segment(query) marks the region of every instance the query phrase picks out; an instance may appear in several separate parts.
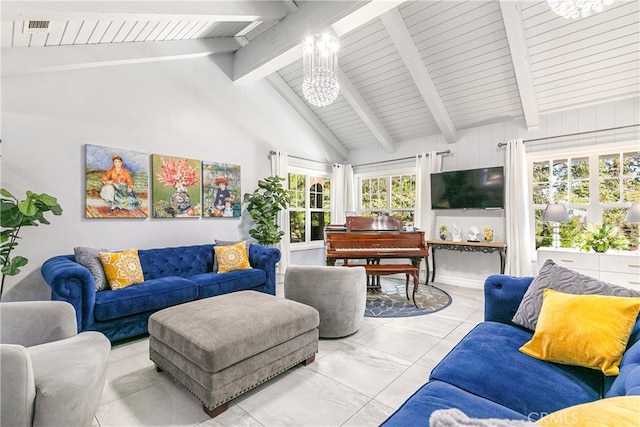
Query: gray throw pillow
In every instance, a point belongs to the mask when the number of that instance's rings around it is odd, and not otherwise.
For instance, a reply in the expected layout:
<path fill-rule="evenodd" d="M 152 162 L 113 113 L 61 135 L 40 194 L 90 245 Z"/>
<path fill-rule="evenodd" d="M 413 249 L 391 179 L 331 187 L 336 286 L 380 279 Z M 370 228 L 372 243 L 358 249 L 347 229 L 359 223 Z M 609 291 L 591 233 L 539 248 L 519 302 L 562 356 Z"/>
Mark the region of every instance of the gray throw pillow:
<path fill-rule="evenodd" d="M 521 302 L 512 320 L 516 324 L 523 326 L 531 330 L 535 330 L 542 305 L 544 288 L 548 288 L 568 294 L 581 295 L 601 295 L 627 297 L 639 297 L 640 293 L 631 289 L 601 281 L 555 264 L 552 260 L 547 260 L 525 293 Z"/>
<path fill-rule="evenodd" d="M 100 291 L 110 289 L 98 253 L 101 252 L 108 252 L 108 249 L 97 249 L 85 247 L 75 247 L 74 250 L 75 257 L 77 262 L 87 268 L 91 273 L 94 279 L 96 291 Z"/>
<path fill-rule="evenodd" d="M 230 241 L 218 240 L 214 240 L 213 246 L 227 246 L 234 245 L 238 243 L 241 243 L 243 241 Z M 212 270 L 215 274 L 216 273 L 218 272 L 218 263 L 217 258 L 215 252 L 215 248 L 213 251 L 213 265 Z M 247 256 L 249 256 L 249 249 L 250 245 L 249 241 L 245 241 L 246 247 Z"/>

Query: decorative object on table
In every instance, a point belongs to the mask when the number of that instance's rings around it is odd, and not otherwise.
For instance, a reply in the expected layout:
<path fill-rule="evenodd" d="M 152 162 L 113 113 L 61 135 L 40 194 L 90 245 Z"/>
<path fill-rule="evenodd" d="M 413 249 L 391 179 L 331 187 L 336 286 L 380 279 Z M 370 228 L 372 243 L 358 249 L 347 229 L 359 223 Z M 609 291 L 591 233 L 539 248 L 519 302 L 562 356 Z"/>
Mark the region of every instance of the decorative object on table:
<path fill-rule="evenodd" d="M 203 217 L 235 217 L 237 218 L 241 216 L 241 202 L 240 197 L 241 193 L 240 182 L 241 184 L 240 165 L 209 162 L 202 161 L 202 213 Z"/>
<path fill-rule="evenodd" d="M 339 94 L 340 86 L 338 79 L 338 67 L 337 52 L 340 47 L 340 43 L 338 39 L 328 34 L 314 34 L 306 37 L 303 41 L 303 77 L 302 88 L 303 94 L 308 103 L 317 107 L 324 107 L 333 103 Z"/>
<path fill-rule="evenodd" d="M 43 214 L 50 211 L 54 215 L 61 215 L 63 211 L 56 198 L 45 193 L 37 194 L 26 190 L 26 198 L 21 201 L 4 188 L 0 188 L 1 224 L 1 230 L 2 243 L 0 247 L 0 261 L 2 278 L 0 288 L 0 298 L 2 294 L 6 276 L 18 275 L 21 267 L 25 266 L 28 262 L 27 258 L 19 255 L 11 258 L 11 253 L 18 245 L 18 235 L 22 227 L 44 225 L 50 224 Z"/>
<path fill-rule="evenodd" d="M 591 11 L 598 13 L 603 11 L 604 7 L 612 4 L 614 0 L 547 0 L 547 3 L 552 11 L 558 15 L 568 19 L 576 19 L 580 17 L 585 18 L 591 15 Z"/>
<path fill-rule="evenodd" d="M 448 229 L 446 225 L 441 225 L 439 228 L 439 235 L 441 240 L 445 240 L 447 239 L 448 231 L 447 231 Z"/>
<path fill-rule="evenodd" d="M 586 227 L 585 231 L 578 236 L 578 244 L 580 249 L 586 251 L 592 250 L 599 253 L 603 253 L 610 249 L 619 249 L 626 250 L 629 246 L 629 240 L 619 228 L 610 224 L 593 224 L 589 223 Z"/>
<path fill-rule="evenodd" d="M 487 228 L 484 228 L 484 240 L 488 242 L 491 242 L 493 239 L 493 229 L 489 227 L 485 227 Z"/>
<path fill-rule="evenodd" d="M 565 205 L 562 203 L 556 203 L 554 204 L 548 204 L 544 212 L 542 217 L 542 221 L 553 222 L 553 248 L 560 248 L 560 243 L 559 222 L 566 222 L 571 221 Z"/>
<path fill-rule="evenodd" d="M 262 180 L 258 180 L 258 186 L 253 193 L 244 193 L 244 202 L 248 203 L 247 210 L 256 224 L 255 228 L 249 230 L 250 236 L 263 245 L 268 246 L 278 244 L 284 235 L 284 231 L 280 230 L 276 222 L 277 213 L 287 208 L 292 200 L 290 194 L 282 184 L 285 179 L 277 176 L 270 176 Z"/>
<path fill-rule="evenodd" d="M 461 236 L 462 232 L 461 228 L 458 227 L 457 224 L 454 223 L 452 233 L 452 241 L 456 242 L 460 242 L 461 240 Z"/>
<path fill-rule="evenodd" d="M 148 218 L 149 154 L 135 151 L 114 149 L 109 147 L 85 144 L 85 164 L 86 168 L 85 179 L 85 218 Z"/>
<path fill-rule="evenodd" d="M 406 298 L 405 291 L 405 280 L 388 277 L 383 277 L 381 280 L 381 292 L 377 293 L 368 293 L 365 311 L 365 317 L 382 317 L 386 318 L 401 317 L 411 317 L 424 315 L 434 313 L 447 307 L 451 304 L 452 300 L 451 296 L 443 290 L 431 285 L 420 285 L 420 291 L 415 297 L 415 304 Z"/>
<path fill-rule="evenodd" d="M 467 234 L 469 243 L 470 242 L 479 242 L 479 236 L 480 232 L 477 226 L 473 225 L 475 226 L 471 226 Z"/>
<path fill-rule="evenodd" d="M 152 208 L 153 217 L 158 218 L 191 217 L 199 216 L 201 212 L 200 197 L 200 184 L 201 180 L 200 161 L 198 160 L 152 154 L 152 163 L 153 185 L 152 191 L 153 209 Z"/>

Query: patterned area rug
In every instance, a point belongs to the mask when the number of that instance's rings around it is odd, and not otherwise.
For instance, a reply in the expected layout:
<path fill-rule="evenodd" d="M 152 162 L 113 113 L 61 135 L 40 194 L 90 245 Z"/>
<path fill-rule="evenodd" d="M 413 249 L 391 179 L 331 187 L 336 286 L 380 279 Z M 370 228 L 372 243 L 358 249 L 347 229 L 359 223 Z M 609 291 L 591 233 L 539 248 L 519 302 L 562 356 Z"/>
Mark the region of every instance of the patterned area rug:
<path fill-rule="evenodd" d="M 451 296 L 443 290 L 431 285 L 420 284 L 419 289 L 416 295 L 416 302 L 417 306 L 413 304 L 413 300 L 407 300 L 405 290 L 405 279 L 384 278 L 381 278 L 381 293 L 376 293 L 368 292 L 365 313 L 365 317 L 408 317 L 424 315 L 436 312 L 445 308 L 451 304 L 452 300 Z M 409 296 L 411 297 L 412 285 L 410 282 Z"/>

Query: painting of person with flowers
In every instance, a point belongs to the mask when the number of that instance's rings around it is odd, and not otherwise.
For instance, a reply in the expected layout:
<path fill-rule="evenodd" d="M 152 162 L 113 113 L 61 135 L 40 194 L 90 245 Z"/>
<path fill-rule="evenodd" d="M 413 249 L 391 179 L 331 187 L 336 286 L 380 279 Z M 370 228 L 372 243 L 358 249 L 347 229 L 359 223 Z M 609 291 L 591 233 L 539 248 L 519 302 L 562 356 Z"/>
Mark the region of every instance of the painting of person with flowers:
<path fill-rule="evenodd" d="M 85 145 L 86 170 L 86 203 L 85 212 L 86 218 L 148 218 L 148 194 L 149 154 L 89 144 Z"/>
<path fill-rule="evenodd" d="M 152 154 L 152 217 L 157 218 L 194 217 L 200 216 L 201 212 L 200 195 L 201 173 L 199 160 L 198 160 Z"/>
<path fill-rule="evenodd" d="M 203 183 L 203 207 L 202 211 L 204 217 L 241 217 L 241 208 L 239 195 L 241 194 L 240 183 L 240 166 L 238 165 L 202 161 Z"/>

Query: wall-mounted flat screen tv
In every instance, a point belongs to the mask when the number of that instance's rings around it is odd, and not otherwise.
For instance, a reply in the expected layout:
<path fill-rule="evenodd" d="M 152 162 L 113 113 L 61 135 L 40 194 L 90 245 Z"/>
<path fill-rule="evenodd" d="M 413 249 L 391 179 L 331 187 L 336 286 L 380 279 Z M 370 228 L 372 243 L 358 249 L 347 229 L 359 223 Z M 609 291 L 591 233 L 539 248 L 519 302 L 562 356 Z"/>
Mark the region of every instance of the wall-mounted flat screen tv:
<path fill-rule="evenodd" d="M 432 209 L 497 209 L 504 208 L 504 167 L 494 167 L 434 173 L 431 174 L 431 193 Z"/>

